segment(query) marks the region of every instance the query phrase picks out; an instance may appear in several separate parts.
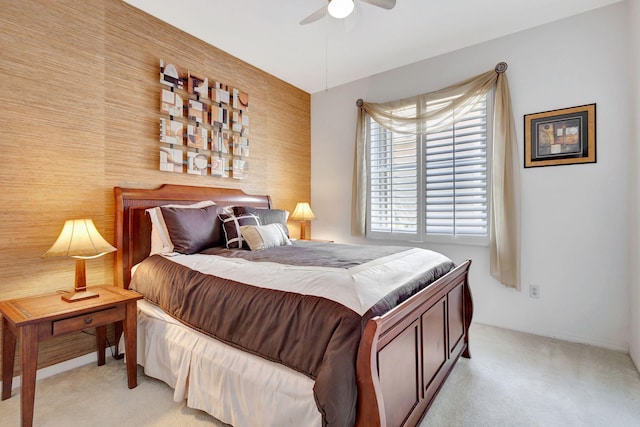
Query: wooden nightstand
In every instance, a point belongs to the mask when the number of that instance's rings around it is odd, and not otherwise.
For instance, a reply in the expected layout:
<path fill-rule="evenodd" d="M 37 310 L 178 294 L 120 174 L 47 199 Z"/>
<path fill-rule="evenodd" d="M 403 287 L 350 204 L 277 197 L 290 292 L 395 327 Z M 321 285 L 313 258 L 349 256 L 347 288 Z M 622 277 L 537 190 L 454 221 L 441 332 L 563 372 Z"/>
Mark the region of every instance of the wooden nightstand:
<path fill-rule="evenodd" d="M 2 400 L 8 399 L 11 394 L 16 342 L 19 336 L 21 344 L 21 415 L 23 427 L 32 426 L 34 405 L 37 363 L 39 342 L 57 336 L 96 327 L 96 333 L 99 367 L 105 363 L 106 324 L 121 322 L 124 329 L 128 387 L 133 388 L 137 386 L 137 366 L 136 353 L 137 317 L 136 300 L 141 299 L 141 295 L 135 292 L 112 286 L 96 286 L 88 289 L 99 294 L 99 297 L 71 303 L 62 301 L 59 293 L 4 301 L 0 302 L 0 311 L 2 315 L 3 336 L 2 349 Z"/>

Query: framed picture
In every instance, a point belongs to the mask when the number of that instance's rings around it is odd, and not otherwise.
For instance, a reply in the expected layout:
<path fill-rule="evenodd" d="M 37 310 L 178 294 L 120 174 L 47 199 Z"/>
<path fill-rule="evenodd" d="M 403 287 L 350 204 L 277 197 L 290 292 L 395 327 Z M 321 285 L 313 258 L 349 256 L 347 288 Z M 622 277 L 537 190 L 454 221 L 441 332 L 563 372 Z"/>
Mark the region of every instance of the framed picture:
<path fill-rule="evenodd" d="M 525 168 L 533 167 L 587 163 L 596 163 L 596 103 L 586 105 L 526 115 L 524 117 L 525 149 Z"/>

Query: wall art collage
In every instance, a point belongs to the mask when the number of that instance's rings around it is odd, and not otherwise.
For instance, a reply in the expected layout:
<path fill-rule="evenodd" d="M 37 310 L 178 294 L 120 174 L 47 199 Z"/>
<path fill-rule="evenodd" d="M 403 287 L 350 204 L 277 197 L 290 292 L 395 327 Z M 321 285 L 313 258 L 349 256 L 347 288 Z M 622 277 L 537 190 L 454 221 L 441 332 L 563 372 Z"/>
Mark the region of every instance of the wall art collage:
<path fill-rule="evenodd" d="M 165 171 L 226 178 L 245 179 L 249 176 L 248 162 L 249 152 L 249 95 L 241 90 L 188 71 L 184 74 L 175 64 L 166 64 L 160 59 L 160 83 L 166 86 L 161 91 L 160 144 L 160 170 Z"/>

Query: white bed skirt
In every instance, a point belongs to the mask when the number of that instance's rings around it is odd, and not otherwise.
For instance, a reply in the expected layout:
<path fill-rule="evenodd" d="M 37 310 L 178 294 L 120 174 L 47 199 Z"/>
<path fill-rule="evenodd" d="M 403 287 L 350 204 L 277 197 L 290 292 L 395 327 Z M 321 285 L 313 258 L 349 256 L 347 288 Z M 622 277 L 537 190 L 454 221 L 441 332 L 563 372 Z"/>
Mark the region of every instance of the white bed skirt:
<path fill-rule="evenodd" d="M 163 381 L 174 389 L 174 401 L 179 402 L 186 399 L 189 407 L 205 411 L 219 420 L 237 427 L 247 427 L 318 426 L 322 424 L 321 415 L 316 406 L 313 391 L 314 381 L 306 376 L 284 366 L 242 351 L 211 338 L 188 327 L 175 320 L 159 308 L 141 299 L 138 303 L 138 337 L 137 358 L 146 375 Z"/>

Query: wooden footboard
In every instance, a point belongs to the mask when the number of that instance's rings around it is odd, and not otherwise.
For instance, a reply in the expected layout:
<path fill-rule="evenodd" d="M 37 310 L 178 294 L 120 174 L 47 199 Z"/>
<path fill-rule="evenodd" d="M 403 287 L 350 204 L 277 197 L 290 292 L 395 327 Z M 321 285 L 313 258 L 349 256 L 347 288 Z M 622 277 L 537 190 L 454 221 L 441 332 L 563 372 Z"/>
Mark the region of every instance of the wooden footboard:
<path fill-rule="evenodd" d="M 468 260 L 451 272 L 386 314 L 372 319 L 367 324 L 359 348 L 357 363 L 357 375 L 359 396 L 357 426 L 382 427 L 417 426 L 460 356 L 469 358 L 468 333 L 473 311 L 472 299 L 468 284 L 468 271 L 472 260 Z"/>

